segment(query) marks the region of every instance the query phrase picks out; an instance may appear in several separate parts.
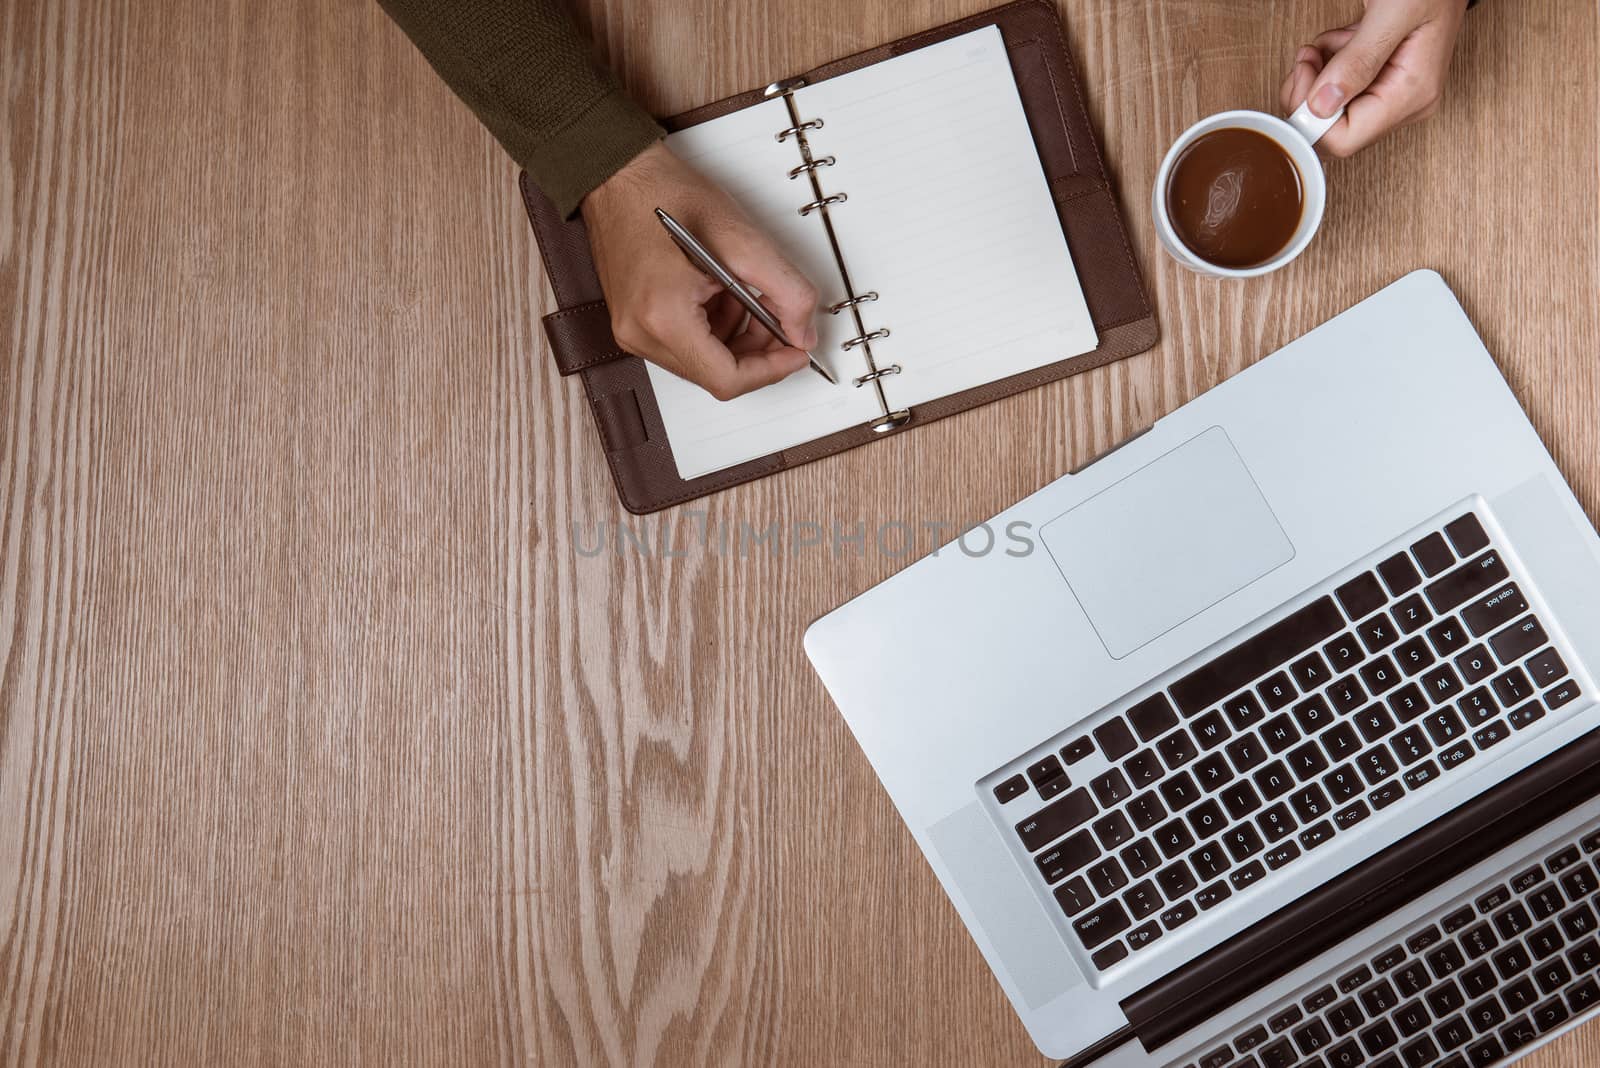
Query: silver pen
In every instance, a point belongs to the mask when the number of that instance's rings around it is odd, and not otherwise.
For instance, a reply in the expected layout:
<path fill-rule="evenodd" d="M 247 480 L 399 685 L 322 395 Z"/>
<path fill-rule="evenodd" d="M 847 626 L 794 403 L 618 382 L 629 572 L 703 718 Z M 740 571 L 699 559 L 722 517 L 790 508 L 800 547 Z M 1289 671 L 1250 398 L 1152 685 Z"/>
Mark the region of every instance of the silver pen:
<path fill-rule="evenodd" d="M 749 288 L 740 280 L 684 227 L 666 211 L 658 207 L 654 212 L 672 238 L 695 265 L 725 287 L 754 318 L 785 346 L 798 349 L 785 335 L 778 321 Z M 837 384 L 837 379 L 807 351 L 810 367 L 831 384 Z"/>

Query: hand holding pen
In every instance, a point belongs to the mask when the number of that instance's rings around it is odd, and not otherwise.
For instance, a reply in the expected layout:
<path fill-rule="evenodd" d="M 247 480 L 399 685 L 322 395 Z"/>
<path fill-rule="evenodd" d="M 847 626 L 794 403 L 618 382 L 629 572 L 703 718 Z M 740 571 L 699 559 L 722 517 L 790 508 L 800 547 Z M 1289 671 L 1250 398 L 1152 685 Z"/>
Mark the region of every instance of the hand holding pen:
<path fill-rule="evenodd" d="M 621 346 L 698 385 L 720 399 L 730 399 L 782 379 L 808 365 L 807 350 L 816 344 L 817 291 L 757 227 L 752 226 L 732 199 L 659 144 L 641 154 L 582 201 L 582 211 L 612 319 L 613 334 Z M 760 303 L 773 314 L 791 345 L 773 334 L 720 282 L 694 265 L 653 212 L 658 204 L 669 204 L 678 218 L 709 246 L 734 277 L 760 290 Z"/>

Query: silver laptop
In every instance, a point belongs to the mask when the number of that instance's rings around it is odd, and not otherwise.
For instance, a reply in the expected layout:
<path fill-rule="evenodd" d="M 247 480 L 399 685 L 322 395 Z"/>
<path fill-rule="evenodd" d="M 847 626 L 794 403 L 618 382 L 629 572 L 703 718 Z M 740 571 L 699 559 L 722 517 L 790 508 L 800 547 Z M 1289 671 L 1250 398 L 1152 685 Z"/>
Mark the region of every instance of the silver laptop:
<path fill-rule="evenodd" d="M 1417 271 L 1157 422 L 1148 433 L 1040 491 L 816 622 L 805 635 L 810 658 L 1039 1049 L 1074 1066 L 1479 1066 L 1512 1060 L 1600 1010 L 1600 748 L 1592 670 L 1600 661 L 1600 541 L 1446 284 L 1433 272 Z"/>

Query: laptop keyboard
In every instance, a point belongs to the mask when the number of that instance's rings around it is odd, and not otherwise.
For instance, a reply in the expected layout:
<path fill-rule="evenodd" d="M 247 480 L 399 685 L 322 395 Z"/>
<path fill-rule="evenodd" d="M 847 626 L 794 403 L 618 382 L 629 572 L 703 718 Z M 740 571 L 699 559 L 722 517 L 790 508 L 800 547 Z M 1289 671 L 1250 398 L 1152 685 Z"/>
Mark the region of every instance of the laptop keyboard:
<path fill-rule="evenodd" d="M 1593 863 L 1600 848 L 1600 832 L 1590 832 L 1567 842 L 1446 906 L 1398 940 L 1332 971 L 1295 998 L 1268 1011 L 1179 1065 L 1195 1068 L 1478 1068 L 1499 1062 L 1600 1005 L 1600 920 L 1600 877 Z"/>
<path fill-rule="evenodd" d="M 1261 891 L 1274 874 L 1410 794 L 1422 791 L 1580 696 L 1580 687 L 1478 516 L 1469 511 L 1402 549 L 1376 555 L 1370 567 L 1200 666 L 1137 698 L 1092 728 L 1024 758 L 1027 766 L 992 786 L 995 801 L 1096 969 L 1109 969 L 1234 895 Z"/>

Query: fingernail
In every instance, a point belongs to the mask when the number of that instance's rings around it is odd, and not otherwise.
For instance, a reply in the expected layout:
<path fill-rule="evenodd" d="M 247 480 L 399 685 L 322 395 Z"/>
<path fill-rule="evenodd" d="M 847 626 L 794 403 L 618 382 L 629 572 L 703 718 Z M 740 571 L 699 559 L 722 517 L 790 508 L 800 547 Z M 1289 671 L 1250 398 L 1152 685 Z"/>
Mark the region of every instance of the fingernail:
<path fill-rule="evenodd" d="M 1313 63 L 1318 57 L 1318 52 L 1309 46 L 1302 46 L 1296 54 L 1296 59 L 1297 63 Z"/>
<path fill-rule="evenodd" d="M 803 342 L 803 346 L 808 349 L 814 348 L 818 343 L 819 337 L 817 329 L 813 326 L 807 326 L 804 335 Z"/>
<path fill-rule="evenodd" d="M 1342 87 L 1335 84 L 1326 84 L 1317 90 L 1310 99 L 1310 110 L 1320 118 L 1327 118 L 1331 116 L 1345 103 L 1346 95 Z"/>

